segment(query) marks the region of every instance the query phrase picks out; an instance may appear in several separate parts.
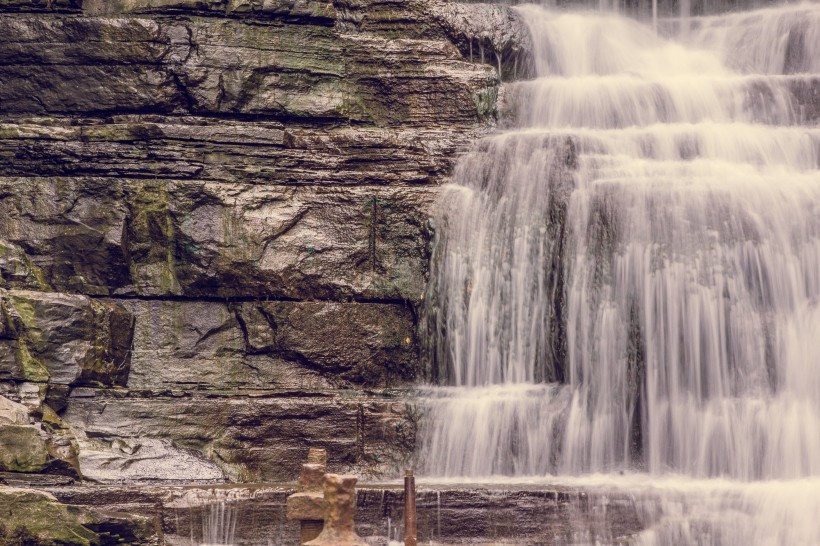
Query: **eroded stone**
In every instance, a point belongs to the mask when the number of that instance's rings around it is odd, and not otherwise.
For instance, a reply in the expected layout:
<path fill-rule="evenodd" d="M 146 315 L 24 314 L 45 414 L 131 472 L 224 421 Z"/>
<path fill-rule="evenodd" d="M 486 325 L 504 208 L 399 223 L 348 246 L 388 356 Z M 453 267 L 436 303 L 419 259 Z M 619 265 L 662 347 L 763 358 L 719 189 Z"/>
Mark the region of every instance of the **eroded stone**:
<path fill-rule="evenodd" d="M 359 538 L 355 531 L 356 496 L 355 485 L 358 479 L 352 475 L 325 474 L 323 481 L 324 499 L 324 526 L 322 531 L 316 539 L 306 544 L 313 546 L 367 546 L 366 542 Z"/>

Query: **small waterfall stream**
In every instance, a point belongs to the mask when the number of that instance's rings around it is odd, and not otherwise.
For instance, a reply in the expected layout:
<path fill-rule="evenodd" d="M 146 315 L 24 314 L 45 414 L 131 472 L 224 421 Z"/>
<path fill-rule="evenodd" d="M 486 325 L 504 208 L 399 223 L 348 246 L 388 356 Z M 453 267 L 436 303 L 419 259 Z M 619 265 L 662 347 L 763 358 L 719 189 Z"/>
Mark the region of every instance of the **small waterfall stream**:
<path fill-rule="evenodd" d="M 611 13 L 571 13 L 520 5 L 535 42 L 536 79 L 506 85 L 513 119 L 508 129 L 486 139 L 461 160 L 441 202 L 426 313 L 433 364 L 427 402 L 429 413 L 421 451 L 428 474 L 469 479 L 503 475 L 614 483 L 647 495 L 643 512 L 650 528 L 639 540 L 648 544 L 820 544 L 820 527 L 812 524 L 820 512 L 820 103 L 820 3 L 804 3 L 687 20 L 687 28 L 673 38 L 659 37 L 652 27 Z"/>

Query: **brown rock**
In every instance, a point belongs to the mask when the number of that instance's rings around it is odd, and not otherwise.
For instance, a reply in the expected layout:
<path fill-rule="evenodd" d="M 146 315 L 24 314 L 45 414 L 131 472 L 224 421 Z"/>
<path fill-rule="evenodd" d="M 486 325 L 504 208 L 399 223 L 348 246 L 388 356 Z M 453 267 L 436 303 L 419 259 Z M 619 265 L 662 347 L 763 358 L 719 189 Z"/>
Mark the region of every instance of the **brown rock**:
<path fill-rule="evenodd" d="M 326 449 L 320 448 L 315 448 L 311 447 L 313 448 L 309 448 L 308 455 L 307 464 L 326 466 L 328 457 Z M 320 479 L 316 488 L 319 489 L 321 488 L 321 479 Z"/>
<path fill-rule="evenodd" d="M 321 491 L 323 478 L 326 468 L 325 464 L 309 463 L 303 465 L 299 480 L 299 491 Z"/>
<path fill-rule="evenodd" d="M 85 296 L 56 293 L 0 289 L 0 312 L 5 315 L 7 336 L 0 336 L 0 376 L 20 381 L 25 380 L 66 385 L 97 383 L 105 385 L 123 385 L 127 379 L 130 359 L 133 318 L 123 307 L 111 302 L 101 302 Z"/>
<path fill-rule="evenodd" d="M 348 475 L 326 474 L 324 478 L 324 499 L 325 503 L 324 522 L 324 527 L 320 535 L 314 540 L 306 544 L 312 546 L 367 546 L 367 543 L 360 539 L 355 531 L 356 492 L 355 487 L 357 480 L 356 476 Z"/>
<path fill-rule="evenodd" d="M 0 423 L 11 424 L 25 425 L 29 424 L 29 415 L 28 408 L 22 404 L 10 400 L 4 396 L 0 396 Z"/>
<path fill-rule="evenodd" d="M 322 492 L 310 491 L 296 493 L 288 497 L 287 504 L 287 517 L 289 520 L 302 521 L 323 521 L 324 515 L 324 500 Z"/>

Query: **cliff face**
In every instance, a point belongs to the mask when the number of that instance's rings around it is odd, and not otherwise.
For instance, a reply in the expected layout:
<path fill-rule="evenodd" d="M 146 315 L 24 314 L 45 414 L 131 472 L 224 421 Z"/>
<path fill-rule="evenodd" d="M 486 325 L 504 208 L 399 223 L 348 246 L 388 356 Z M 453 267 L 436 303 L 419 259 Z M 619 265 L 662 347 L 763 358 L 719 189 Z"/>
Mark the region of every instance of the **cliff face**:
<path fill-rule="evenodd" d="M 208 0 L 54 0 L 0 0 L 0 395 L 28 409 L 30 421 L 12 424 L 36 430 L 49 455 L 27 470 L 77 474 L 100 480 L 182 479 L 292 480 L 308 445 L 329 448 L 331 468 L 374 475 L 392 471 L 413 452 L 417 414 L 400 388 L 411 385 L 418 373 L 415 309 L 423 292 L 431 234 L 429 210 L 458 153 L 493 123 L 500 72 L 525 75 L 524 25 L 502 8 L 449 6 L 428 0 Z M 470 62 L 467 52 L 475 47 L 487 52 L 486 63 Z M 18 470 L 5 463 L 0 452 L 0 470 Z"/>

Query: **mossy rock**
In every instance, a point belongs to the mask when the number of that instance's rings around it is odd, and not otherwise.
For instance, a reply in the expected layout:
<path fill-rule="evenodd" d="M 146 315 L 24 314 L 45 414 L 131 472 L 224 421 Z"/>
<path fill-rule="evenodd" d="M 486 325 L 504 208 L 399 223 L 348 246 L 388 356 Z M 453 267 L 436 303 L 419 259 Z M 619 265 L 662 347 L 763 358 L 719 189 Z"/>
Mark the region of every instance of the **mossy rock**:
<path fill-rule="evenodd" d="M 0 486 L 0 519 L 6 527 L 7 537 L 0 537 L 0 544 L 13 544 L 7 541 L 14 535 L 18 536 L 10 540 L 20 541 L 25 538 L 27 544 L 63 546 L 92 546 L 100 543 L 98 535 L 83 525 L 90 518 L 86 513 L 77 508 L 59 503 L 49 494 L 37 491 Z"/>
<path fill-rule="evenodd" d="M 44 469 L 48 464 L 48 454 L 45 441 L 41 436 L 38 427 L 29 425 L 6 424 L 8 425 L 0 425 L 0 470 L 16 472 L 37 472 Z"/>

